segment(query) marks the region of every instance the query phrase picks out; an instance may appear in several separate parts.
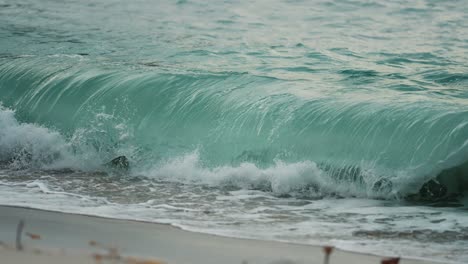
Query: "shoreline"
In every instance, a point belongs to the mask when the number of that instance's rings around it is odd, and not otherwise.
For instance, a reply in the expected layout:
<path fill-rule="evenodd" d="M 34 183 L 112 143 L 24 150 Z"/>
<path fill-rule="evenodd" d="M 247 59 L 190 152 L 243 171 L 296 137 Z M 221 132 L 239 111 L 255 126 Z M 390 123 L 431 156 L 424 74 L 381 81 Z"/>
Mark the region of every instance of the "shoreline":
<path fill-rule="evenodd" d="M 73 255 L 89 255 L 96 252 L 96 248 L 89 245 L 90 240 L 109 247 L 116 248 L 125 256 L 136 256 L 146 258 L 156 258 L 168 263 L 242 263 L 246 261 L 250 263 L 323 263 L 323 250 L 320 246 L 252 239 L 234 238 L 197 232 L 187 231 L 169 224 L 160 224 L 152 222 L 109 218 L 89 215 L 68 213 L 16 206 L 0 205 L 0 234 L 6 234 L 0 238 L 4 244 L 13 244 L 15 238 L 16 226 L 21 219 L 25 221 L 25 230 L 42 236 L 42 240 L 28 240 L 23 237 L 26 248 L 53 249 Z M 379 263 L 384 257 L 370 254 L 346 251 L 335 248 L 330 259 L 332 263 Z M 412 264 L 433 263 L 442 263 L 427 260 L 404 258 L 400 263 Z M 13 258 L 10 263 L 22 263 L 17 261 Z"/>

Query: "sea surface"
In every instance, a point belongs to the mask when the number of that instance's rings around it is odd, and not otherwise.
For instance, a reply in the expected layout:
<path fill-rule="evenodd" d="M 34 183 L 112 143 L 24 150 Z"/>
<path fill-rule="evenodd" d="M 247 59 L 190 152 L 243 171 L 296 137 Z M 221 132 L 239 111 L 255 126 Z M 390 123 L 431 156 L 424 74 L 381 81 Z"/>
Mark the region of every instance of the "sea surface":
<path fill-rule="evenodd" d="M 468 131 L 468 1 L 404 0 L 377 1 L 365 0 L 282 0 L 268 1 L 134 0 L 66 0 L 0 0 L 0 203 L 66 212 L 167 223 L 189 230 L 229 236 L 285 241 L 316 245 L 329 244 L 344 249 L 362 252 L 436 260 L 446 263 L 468 263 Z M 105 164 L 117 156 L 127 156 L 130 166 L 128 170 L 115 168 Z"/>

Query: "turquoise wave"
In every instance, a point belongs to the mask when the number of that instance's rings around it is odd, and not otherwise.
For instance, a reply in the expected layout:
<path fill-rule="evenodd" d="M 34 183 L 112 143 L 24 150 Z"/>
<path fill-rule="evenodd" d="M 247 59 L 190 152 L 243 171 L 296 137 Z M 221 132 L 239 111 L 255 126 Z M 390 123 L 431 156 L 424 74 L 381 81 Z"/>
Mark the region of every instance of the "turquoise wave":
<path fill-rule="evenodd" d="M 147 168 L 158 162 L 175 159 L 196 151 L 199 162 L 205 168 L 218 168 L 222 166 L 238 166 L 247 162 L 259 168 L 270 168 L 280 161 L 289 164 L 312 161 L 330 177 L 345 182 L 360 182 L 366 190 L 372 189 L 378 180 L 387 179 L 392 182 L 393 192 L 411 193 L 445 170 L 460 166 L 468 160 L 468 107 L 464 101 L 451 98 L 405 93 L 400 90 L 384 89 L 373 91 L 360 90 L 320 93 L 293 86 L 299 82 L 246 73 L 230 72 L 177 71 L 140 65 L 103 64 L 78 56 L 52 57 L 7 57 L 0 60 L 0 96 L 3 106 L 14 110 L 19 123 L 35 124 L 57 131 L 70 146 L 69 153 L 84 156 L 92 168 L 118 155 L 128 155 L 134 167 Z M 351 79 L 372 77 L 379 74 L 353 70 L 341 71 Z M 450 81 L 457 76 L 427 75 L 440 81 Z M 49 155 L 46 163 L 51 163 L 55 155 Z M 17 147 L 12 149 L 10 156 L 18 153 Z M 12 159 L 7 154 L 2 159 Z"/>

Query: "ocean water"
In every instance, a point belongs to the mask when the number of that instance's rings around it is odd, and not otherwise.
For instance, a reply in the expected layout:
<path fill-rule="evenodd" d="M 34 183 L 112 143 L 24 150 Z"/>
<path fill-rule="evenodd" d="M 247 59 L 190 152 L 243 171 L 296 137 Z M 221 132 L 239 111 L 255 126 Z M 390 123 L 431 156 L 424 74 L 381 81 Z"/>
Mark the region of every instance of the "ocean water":
<path fill-rule="evenodd" d="M 118 218 L 170 223 L 188 230 L 238 237 L 256 238 L 318 245 L 329 244 L 348 250 L 461 263 L 468 263 L 468 132 L 468 1 L 402 0 L 381 1 L 359 0 L 191 1 L 119 1 L 0 0 L 0 204 L 21 206 Z M 105 163 L 122 154 L 130 160 L 130 170 L 124 171 L 109 168 Z"/>

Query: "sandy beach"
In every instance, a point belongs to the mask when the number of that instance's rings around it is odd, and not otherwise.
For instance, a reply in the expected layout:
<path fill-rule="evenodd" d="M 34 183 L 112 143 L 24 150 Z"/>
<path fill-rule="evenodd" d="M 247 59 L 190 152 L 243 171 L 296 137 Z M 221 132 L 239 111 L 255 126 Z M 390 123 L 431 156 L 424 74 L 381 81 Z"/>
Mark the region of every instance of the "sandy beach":
<path fill-rule="evenodd" d="M 207 264 L 224 263 L 228 264 L 251 263 L 265 264 L 270 263 L 323 263 L 323 251 L 322 247 L 276 242 L 230 238 L 185 231 L 168 225 L 132 221 L 118 220 L 16 207 L 0 206 L 0 240 L 5 245 L 11 245 L 9 249 L 3 248 L 0 252 L 2 263 L 96 263 L 96 259 L 91 256 L 96 253 L 104 254 L 107 248 L 114 248 L 123 256 L 136 256 L 147 259 L 156 259 L 166 263 L 203 263 Z M 384 257 L 334 250 L 330 259 L 330 263 L 353 263 L 366 264 L 379 263 Z M 25 248 L 24 252 L 19 252 L 12 249 L 16 235 L 16 226 L 21 219 L 25 221 L 24 231 L 40 235 L 41 239 L 31 240 L 27 235 L 23 235 L 22 242 Z M 427 261 L 403 259 L 399 263 L 410 264 L 432 263 Z M 90 241 L 94 241 L 98 246 L 90 245 Z"/>

